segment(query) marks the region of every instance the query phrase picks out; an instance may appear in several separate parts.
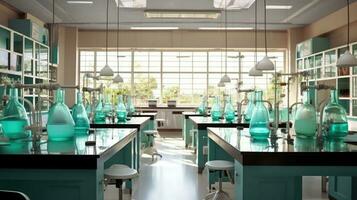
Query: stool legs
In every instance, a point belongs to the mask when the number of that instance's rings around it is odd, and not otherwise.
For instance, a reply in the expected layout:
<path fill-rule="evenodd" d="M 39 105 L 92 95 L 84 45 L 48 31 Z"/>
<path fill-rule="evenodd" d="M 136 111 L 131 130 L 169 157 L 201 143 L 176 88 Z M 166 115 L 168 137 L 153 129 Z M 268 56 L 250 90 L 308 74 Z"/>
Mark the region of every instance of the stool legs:
<path fill-rule="evenodd" d="M 119 192 L 119 200 L 123 200 L 123 192 L 122 187 L 123 181 L 119 179 L 117 179 L 116 182 L 116 187 L 118 188 Z"/>
<path fill-rule="evenodd" d="M 222 172 L 224 171 L 219 171 L 219 187 L 217 191 L 210 193 L 205 197 L 205 200 L 230 200 L 230 198 L 228 194 L 229 193 L 224 192 L 222 189 Z"/>

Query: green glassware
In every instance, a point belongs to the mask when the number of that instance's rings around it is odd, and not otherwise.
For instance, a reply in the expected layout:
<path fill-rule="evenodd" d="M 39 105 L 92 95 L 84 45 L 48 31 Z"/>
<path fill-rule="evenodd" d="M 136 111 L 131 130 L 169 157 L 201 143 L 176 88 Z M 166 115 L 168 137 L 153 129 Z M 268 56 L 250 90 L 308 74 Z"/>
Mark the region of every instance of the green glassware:
<path fill-rule="evenodd" d="M 231 97 L 227 97 L 226 102 L 226 103 L 224 111 L 225 120 L 228 122 L 230 122 L 234 121 L 235 117 L 235 111 L 233 106 L 231 102 Z"/>
<path fill-rule="evenodd" d="M 297 137 L 306 138 L 311 138 L 316 136 L 317 124 L 316 110 L 315 109 L 310 103 L 310 95 L 309 91 L 304 91 L 303 95 L 304 99 L 303 104 L 299 106 L 296 112 L 295 118 L 294 125 L 295 132 Z"/>
<path fill-rule="evenodd" d="M 123 101 L 123 96 L 121 95 L 119 95 L 118 100 L 117 110 L 116 110 L 118 122 L 126 122 L 127 115 L 127 111 Z"/>
<path fill-rule="evenodd" d="M 131 96 L 128 96 L 127 98 L 127 102 L 126 107 L 128 117 L 129 116 L 133 115 L 135 112 L 135 107 L 133 103 L 132 104 Z"/>
<path fill-rule="evenodd" d="M 248 104 L 244 112 L 244 118 L 245 122 L 249 123 L 251 119 L 255 105 L 254 101 L 256 100 L 254 98 L 255 94 L 254 92 L 250 92 L 248 95 Z"/>
<path fill-rule="evenodd" d="M 30 123 L 24 107 L 18 100 L 18 89 L 16 88 L 10 88 L 10 93 L 9 100 L 5 107 L 3 111 L 3 116 L 0 122 L 2 126 L 5 137 L 9 138 L 10 139 L 19 139 L 28 137 L 30 135 L 30 131 L 25 129 Z"/>
<path fill-rule="evenodd" d="M 96 123 L 105 123 L 106 121 L 106 115 L 104 111 L 103 110 L 103 106 L 102 97 L 103 96 L 99 95 L 99 99 L 97 104 L 95 108 L 94 121 Z"/>
<path fill-rule="evenodd" d="M 268 138 L 270 133 L 269 126 L 269 116 L 267 108 L 264 105 L 262 101 L 263 92 L 261 91 L 256 91 L 255 94 L 255 105 L 249 127 L 249 131 L 253 139 L 263 140 Z"/>
<path fill-rule="evenodd" d="M 74 135 L 74 128 L 75 124 L 71 115 L 69 109 L 64 103 L 64 91 L 61 89 L 57 89 L 55 97 L 55 101 L 54 103 L 50 108 L 48 114 L 47 128 L 48 138 L 51 141 L 63 141 L 73 139 Z"/>
<path fill-rule="evenodd" d="M 111 103 L 110 100 L 110 96 L 111 95 L 107 94 L 106 93 L 104 101 L 103 112 L 108 116 L 110 116 L 112 112 L 112 108 L 113 108 Z"/>
<path fill-rule="evenodd" d="M 77 94 L 77 102 L 74 106 L 72 110 L 72 116 L 75 123 L 75 133 L 78 134 L 87 134 L 90 127 L 90 125 L 87 113 L 86 114 L 86 110 L 83 104 L 82 94 L 78 91 Z"/>
<path fill-rule="evenodd" d="M 326 128 L 324 132 L 324 135 L 328 138 L 340 138 L 345 137 L 348 133 L 348 126 L 347 115 L 345 110 L 342 106 L 338 104 L 338 98 L 337 91 L 335 90 L 331 90 L 330 93 L 330 101 L 323 110 L 323 115 L 322 126 Z"/>
<path fill-rule="evenodd" d="M 197 109 L 198 113 L 202 115 L 205 115 L 206 114 L 206 110 L 207 104 L 205 97 L 202 97 L 201 103 L 200 104 L 198 108 Z"/>
<path fill-rule="evenodd" d="M 212 104 L 211 113 L 211 117 L 213 121 L 219 121 L 221 117 L 221 111 L 219 102 L 219 98 L 220 97 L 216 96 L 214 102 L 213 106 Z"/>

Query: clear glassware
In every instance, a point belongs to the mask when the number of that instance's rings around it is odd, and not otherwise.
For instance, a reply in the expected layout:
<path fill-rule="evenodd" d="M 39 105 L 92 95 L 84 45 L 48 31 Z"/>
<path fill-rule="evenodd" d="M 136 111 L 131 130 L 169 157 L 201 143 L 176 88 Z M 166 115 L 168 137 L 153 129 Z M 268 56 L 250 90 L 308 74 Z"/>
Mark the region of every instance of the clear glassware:
<path fill-rule="evenodd" d="M 64 141 L 68 140 L 73 139 L 74 135 L 74 128 L 75 124 L 68 107 L 64 104 L 64 92 L 61 88 L 56 90 L 55 100 L 54 104 L 50 107 L 48 114 L 48 119 L 46 127 L 47 127 L 48 139 L 51 141 Z"/>
<path fill-rule="evenodd" d="M 125 105 L 123 101 L 123 97 L 124 96 L 120 95 L 118 97 L 118 103 L 116 112 L 117 116 L 118 122 L 126 122 L 127 115 L 127 111 Z"/>
<path fill-rule="evenodd" d="M 111 116 L 112 112 L 112 108 L 113 108 L 112 104 L 110 100 L 110 95 L 108 94 L 106 94 L 104 100 L 103 112 L 108 116 Z"/>
<path fill-rule="evenodd" d="M 268 138 L 270 133 L 269 126 L 269 116 L 267 108 L 264 105 L 262 100 L 263 92 L 261 91 L 256 91 L 255 94 L 255 105 L 249 127 L 249 131 L 253 139 L 263 140 Z"/>
<path fill-rule="evenodd" d="M 94 121 L 96 123 L 105 123 L 106 121 L 106 115 L 103 109 L 103 106 L 102 97 L 100 94 L 99 97 L 98 102 L 95 108 Z"/>
<path fill-rule="evenodd" d="M 316 136 L 317 124 L 317 120 L 316 111 L 314 107 L 310 104 L 310 95 L 309 91 L 304 91 L 303 94 L 304 99 L 302 105 L 298 107 L 297 111 L 296 112 L 294 123 L 294 129 L 297 137 L 308 138 L 312 138 Z"/>
<path fill-rule="evenodd" d="M 324 134 L 327 138 L 342 138 L 348 135 L 348 126 L 347 115 L 345 110 L 338 102 L 338 95 L 336 90 L 331 90 L 330 93 L 330 101 L 325 107 L 323 110 L 323 117 L 322 124 L 325 129 Z"/>
<path fill-rule="evenodd" d="M 131 96 L 128 96 L 127 98 L 127 102 L 126 107 L 128 117 L 129 116 L 133 115 L 135 112 L 135 107 L 133 103 L 132 102 Z"/>
<path fill-rule="evenodd" d="M 75 123 L 75 133 L 78 134 L 87 134 L 90 127 L 90 125 L 87 113 L 86 114 L 86 110 L 83 104 L 83 100 L 81 92 L 78 91 L 77 94 L 77 102 L 74 106 L 72 110 L 72 116 Z"/>
<path fill-rule="evenodd" d="M 211 110 L 211 117 L 213 121 L 219 121 L 221 117 L 221 110 L 219 102 L 219 98 L 220 97 L 216 96 L 213 104 Z"/>
<path fill-rule="evenodd" d="M 202 97 L 201 102 L 198 108 L 197 109 L 198 113 L 202 115 L 205 115 L 206 114 L 206 110 L 207 104 L 205 97 Z"/>
<path fill-rule="evenodd" d="M 248 104 L 246 108 L 245 109 L 244 114 L 244 118 L 245 122 L 249 123 L 251 119 L 255 105 L 254 100 L 255 102 L 255 92 L 250 92 L 248 95 Z"/>
<path fill-rule="evenodd" d="M 31 132 L 30 131 L 25 129 L 30 123 L 25 109 L 23 105 L 18 101 L 18 89 L 16 88 L 10 88 L 10 91 L 9 100 L 4 109 L 2 118 L 0 121 L 5 137 L 9 138 L 10 139 L 19 139 L 29 137 Z"/>
<path fill-rule="evenodd" d="M 231 102 L 231 97 L 227 97 L 226 102 L 226 103 L 224 111 L 225 120 L 228 122 L 230 122 L 234 121 L 235 117 L 235 111 L 233 106 Z"/>

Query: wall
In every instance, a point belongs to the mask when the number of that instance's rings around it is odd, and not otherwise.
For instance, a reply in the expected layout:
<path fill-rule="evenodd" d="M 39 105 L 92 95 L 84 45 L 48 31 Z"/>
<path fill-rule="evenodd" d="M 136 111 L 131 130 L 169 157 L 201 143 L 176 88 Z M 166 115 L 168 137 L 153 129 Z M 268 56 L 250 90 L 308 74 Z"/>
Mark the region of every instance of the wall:
<path fill-rule="evenodd" d="M 14 9 L 7 4 L 6 4 L 2 2 L 0 4 L 0 24 L 7 27 L 8 25 L 8 20 L 11 19 L 19 18 L 19 13 Z"/>

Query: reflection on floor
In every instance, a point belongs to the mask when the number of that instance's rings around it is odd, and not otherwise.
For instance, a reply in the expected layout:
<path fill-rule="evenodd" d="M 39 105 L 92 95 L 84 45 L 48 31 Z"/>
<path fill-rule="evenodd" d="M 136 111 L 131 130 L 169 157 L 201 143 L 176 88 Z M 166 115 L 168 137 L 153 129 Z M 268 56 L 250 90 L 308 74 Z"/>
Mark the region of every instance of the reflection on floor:
<path fill-rule="evenodd" d="M 161 138 L 156 138 L 156 146 L 158 150 L 163 156 L 163 158 L 153 162 L 151 160 L 151 156 L 143 153 L 142 160 L 142 165 L 139 178 L 134 183 L 133 195 L 125 194 L 124 199 L 143 200 L 202 200 L 208 192 L 206 172 L 205 170 L 202 175 L 198 175 L 196 166 L 194 161 L 195 157 L 190 150 L 185 149 L 183 141 L 181 137 L 181 133 L 177 132 L 164 133 L 160 133 Z M 303 198 L 305 200 L 323 200 L 328 199 L 326 194 L 321 194 L 320 190 L 321 183 L 319 177 L 304 177 Z M 108 187 L 105 193 L 105 200 L 118 200 L 118 190 L 113 186 L 108 186 Z M 223 186 L 224 190 L 229 193 L 230 197 L 234 199 L 233 185 L 226 183 Z"/>

